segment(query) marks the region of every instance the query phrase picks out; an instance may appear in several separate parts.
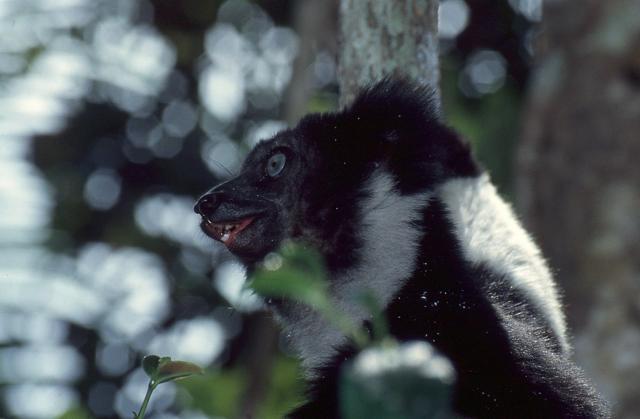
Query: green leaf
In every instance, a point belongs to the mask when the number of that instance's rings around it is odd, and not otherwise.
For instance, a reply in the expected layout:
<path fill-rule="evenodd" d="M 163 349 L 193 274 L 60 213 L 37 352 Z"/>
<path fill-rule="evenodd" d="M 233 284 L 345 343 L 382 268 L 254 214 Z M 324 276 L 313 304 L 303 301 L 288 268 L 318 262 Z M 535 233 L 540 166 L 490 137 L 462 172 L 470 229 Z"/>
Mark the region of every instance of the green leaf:
<path fill-rule="evenodd" d="M 327 303 L 326 286 L 325 284 L 310 277 L 304 272 L 299 271 L 289 267 L 285 267 L 275 271 L 271 271 L 261 270 L 255 274 L 249 286 L 257 293 L 266 297 L 283 297 L 293 299 L 307 304 L 313 307 L 324 307 Z"/>
<path fill-rule="evenodd" d="M 160 360 L 160 358 L 156 355 L 149 355 L 144 357 L 142 361 L 142 365 L 143 369 L 149 378 L 153 379 L 156 375 Z"/>
<path fill-rule="evenodd" d="M 56 418 L 58 419 L 92 419 L 92 417 L 88 411 L 84 407 L 76 406 L 68 410 L 64 413 Z"/>
<path fill-rule="evenodd" d="M 370 289 L 364 289 L 357 297 L 357 302 L 368 311 L 371 316 L 372 326 L 373 324 L 373 336 L 376 341 L 380 342 L 389 336 L 387 321 L 383 313 L 383 309 L 374 292 Z"/>
<path fill-rule="evenodd" d="M 353 339 L 357 346 L 364 347 L 368 341 L 366 333 L 345 313 L 339 310 L 333 305 L 329 296 L 328 283 L 323 259 L 319 253 L 307 247 L 291 242 L 286 242 L 277 253 L 273 253 L 267 256 L 262 266 L 253 274 L 249 287 L 258 294 L 264 297 L 284 298 L 302 303 L 318 311 L 331 323 Z"/>
<path fill-rule="evenodd" d="M 240 409 L 248 378 L 242 367 L 236 366 L 220 371 L 207 371 L 201 376 L 195 376 L 187 380 L 178 381 L 178 386 L 186 392 L 178 392 L 179 402 L 184 408 L 201 411 L 209 417 L 216 417 L 233 418 L 240 417 Z"/>
<path fill-rule="evenodd" d="M 255 415 L 256 418 L 265 419 L 281 419 L 285 417 L 287 413 L 303 403 L 305 399 L 304 394 L 304 382 L 302 378 L 302 373 L 298 360 L 277 355 L 269 378 L 270 380 L 265 395 Z"/>
<path fill-rule="evenodd" d="M 313 278 L 320 280 L 324 280 L 326 275 L 323 258 L 316 250 L 296 243 L 288 240 L 282 247 L 279 254 L 284 258 L 285 264 L 293 267 L 298 270 L 304 271 Z"/>
<path fill-rule="evenodd" d="M 278 253 L 272 253 L 266 257 L 264 265 L 255 272 L 249 285 L 256 293 L 265 297 L 282 297 L 302 302 L 316 308 L 323 308 L 328 307 L 328 287 L 322 258 L 318 253 L 310 249 L 292 242 L 288 242 L 283 245 Z"/>
<path fill-rule="evenodd" d="M 189 377 L 195 375 L 200 375 L 204 373 L 203 369 L 193 363 L 182 361 L 172 361 L 167 357 L 168 361 L 163 362 L 161 361 L 157 371 L 157 379 L 158 383 L 162 383 Z"/>

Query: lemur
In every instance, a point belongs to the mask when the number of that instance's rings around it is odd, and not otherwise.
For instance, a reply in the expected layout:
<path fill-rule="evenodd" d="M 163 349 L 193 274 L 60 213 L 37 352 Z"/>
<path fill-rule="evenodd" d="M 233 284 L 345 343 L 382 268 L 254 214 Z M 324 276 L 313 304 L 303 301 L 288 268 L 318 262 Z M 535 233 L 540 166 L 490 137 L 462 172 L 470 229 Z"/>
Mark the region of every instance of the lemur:
<path fill-rule="evenodd" d="M 386 79 L 364 89 L 350 106 L 340 112 L 306 115 L 298 125 L 256 145 L 246 159 L 238 176 L 211 189 L 196 202 L 195 211 L 202 216 L 201 230 L 222 243 L 252 271 L 264 257 L 289 239 L 314 247 L 323 256 L 329 275 L 329 290 L 334 304 L 358 323 L 367 323 L 369 314 L 353 303 L 353 296 L 364 289 L 372 290 L 383 306 L 391 334 L 400 341 L 425 340 L 450 359 L 457 373 L 453 402 L 455 411 L 463 417 L 498 418 L 609 418 L 608 407 L 571 359 L 566 324 L 553 277 L 539 250 L 459 136 L 441 121 L 429 89 L 404 80 Z M 296 302 L 286 301 L 271 305 L 310 379 L 309 401 L 290 414 L 290 418 L 340 418 L 337 383 L 341 366 L 357 353 L 351 341 L 312 310 Z"/>

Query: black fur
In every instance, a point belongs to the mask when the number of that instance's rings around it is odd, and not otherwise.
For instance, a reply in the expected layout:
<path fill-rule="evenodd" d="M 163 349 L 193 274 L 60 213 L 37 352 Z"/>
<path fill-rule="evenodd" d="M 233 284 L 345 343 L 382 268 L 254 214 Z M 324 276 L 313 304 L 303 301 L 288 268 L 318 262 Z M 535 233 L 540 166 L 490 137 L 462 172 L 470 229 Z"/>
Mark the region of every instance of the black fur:
<path fill-rule="evenodd" d="M 296 128 L 285 131 L 257 146 L 247 159 L 240 176 L 212 190 L 197 205 L 206 232 L 206 222 L 255 215 L 256 219 L 231 248 L 250 268 L 286 238 L 292 238 L 316 247 L 324 255 L 332 281 L 363 260 L 361 202 L 369 197 L 363 186 L 376 170 L 382 169 L 393 177 L 396 191 L 402 195 L 432 192 L 439 185 L 452 178 L 474 178 L 482 173 L 464 142 L 440 121 L 432 109 L 429 91 L 398 80 L 385 80 L 364 91 L 349 109 L 343 112 L 306 116 Z M 456 369 L 455 408 L 463 416 L 489 418 L 608 418 L 607 407 L 563 350 L 545 315 L 510 283 L 510 278 L 484 265 L 470 262 L 464 257 L 443 203 L 433 196 L 414 227 L 422 235 L 413 272 L 385 309 L 391 333 L 400 340 L 425 340 L 449 357 Z M 337 351 L 332 361 L 315 373 L 316 379 L 311 385 L 308 403 L 291 414 L 290 418 L 339 418 L 337 388 L 340 366 L 354 355 L 354 349 L 347 345 Z M 287 154 L 287 168 L 275 179 L 265 175 L 265 165 L 271 155 L 280 152 Z M 288 308 L 286 303 L 278 307 L 286 321 Z M 204 205 L 215 196 L 216 206 Z"/>
<path fill-rule="evenodd" d="M 421 243 L 420 257 L 414 273 L 386 310 L 386 317 L 389 321 L 391 334 L 400 340 L 426 340 L 450 358 L 457 372 L 454 400 L 456 410 L 466 417 L 493 418 L 604 418 L 609 416 L 606 404 L 594 390 L 578 368 L 560 350 L 542 317 L 529 309 L 525 297 L 516 294 L 500 276 L 484 266 L 473 266 L 463 259 L 442 204 L 435 199 L 425 211 L 421 229 L 426 232 Z M 331 363 L 314 374 L 320 378 L 310 385 L 311 401 L 289 415 L 289 419 L 306 418 L 339 418 L 337 388 L 340 366 L 353 355 L 353 348 L 345 347 L 340 350 Z"/>

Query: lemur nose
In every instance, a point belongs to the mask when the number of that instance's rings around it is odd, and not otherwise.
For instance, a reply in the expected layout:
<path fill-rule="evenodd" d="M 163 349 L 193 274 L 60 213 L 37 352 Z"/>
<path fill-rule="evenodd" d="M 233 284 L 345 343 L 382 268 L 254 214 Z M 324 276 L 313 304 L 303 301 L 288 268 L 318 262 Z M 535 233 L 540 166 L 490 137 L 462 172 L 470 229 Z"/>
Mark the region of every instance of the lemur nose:
<path fill-rule="evenodd" d="M 221 202 L 221 194 L 217 193 L 208 193 L 200 198 L 194 207 L 194 211 L 198 214 L 204 217 L 208 217 L 215 212 L 216 209 L 220 206 Z"/>

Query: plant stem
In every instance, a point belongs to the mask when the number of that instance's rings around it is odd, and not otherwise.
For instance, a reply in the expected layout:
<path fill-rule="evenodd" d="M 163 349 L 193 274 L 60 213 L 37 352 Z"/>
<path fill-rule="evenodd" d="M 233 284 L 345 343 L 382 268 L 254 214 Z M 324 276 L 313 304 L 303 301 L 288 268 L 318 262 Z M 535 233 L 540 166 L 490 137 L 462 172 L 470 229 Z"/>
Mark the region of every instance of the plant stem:
<path fill-rule="evenodd" d="M 145 397 L 138 413 L 135 419 L 143 419 L 145 414 L 146 409 L 152 393 L 156 386 L 156 382 L 155 384 L 154 380 L 150 380 L 149 383 Z"/>

